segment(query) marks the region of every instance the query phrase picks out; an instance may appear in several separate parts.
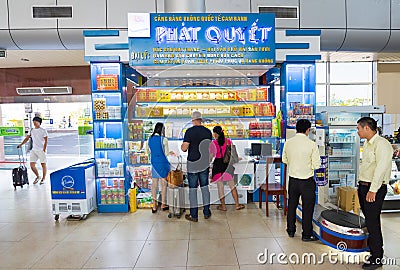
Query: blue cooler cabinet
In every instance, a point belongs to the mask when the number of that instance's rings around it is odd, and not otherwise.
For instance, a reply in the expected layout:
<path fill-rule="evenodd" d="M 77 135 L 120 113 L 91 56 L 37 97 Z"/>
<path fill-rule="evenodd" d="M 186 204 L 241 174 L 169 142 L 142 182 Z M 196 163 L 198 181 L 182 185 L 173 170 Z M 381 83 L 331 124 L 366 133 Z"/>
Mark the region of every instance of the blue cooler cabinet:
<path fill-rule="evenodd" d="M 65 213 L 71 216 L 81 216 L 82 219 L 86 219 L 87 215 L 96 208 L 96 197 L 94 161 L 90 160 L 91 161 L 82 162 L 54 172 L 50 174 L 51 189 L 52 209 L 55 219 L 58 220 L 60 214 Z"/>

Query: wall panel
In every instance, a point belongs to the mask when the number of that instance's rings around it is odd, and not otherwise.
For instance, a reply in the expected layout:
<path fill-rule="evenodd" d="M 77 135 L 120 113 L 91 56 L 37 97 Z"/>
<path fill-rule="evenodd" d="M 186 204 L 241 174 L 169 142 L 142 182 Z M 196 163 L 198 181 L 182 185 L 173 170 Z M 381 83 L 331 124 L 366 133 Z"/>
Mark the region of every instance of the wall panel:
<path fill-rule="evenodd" d="M 16 92 L 16 88 L 19 87 L 62 86 L 72 86 L 74 95 L 89 95 L 91 86 L 90 81 L 90 66 L 83 66 L 81 67 L 57 67 L 35 68 L 0 69 L 0 91 L 2 97 L 9 96 L 19 96 Z"/>
<path fill-rule="evenodd" d="M 378 64 L 377 83 L 377 104 L 384 104 L 386 107 L 386 113 L 391 114 L 400 114 L 400 108 L 399 104 L 400 96 L 400 64 Z"/>
<path fill-rule="evenodd" d="M 62 18 L 58 19 L 58 27 L 62 29 L 63 28 L 78 28 L 82 29 L 99 28 L 106 28 L 106 0 L 58 0 L 57 2 L 59 6 L 65 5 L 68 6 L 74 6 L 72 11 L 73 15 L 73 19 L 67 18 Z"/>
<path fill-rule="evenodd" d="M 219 1 L 211 0 L 205 0 L 206 10 L 206 12 L 218 13 L 222 11 L 223 9 L 225 13 L 229 12 L 236 13 L 234 12 L 241 13 L 249 13 L 250 11 L 250 3 L 249 1 L 237 0 L 217 0 Z"/>

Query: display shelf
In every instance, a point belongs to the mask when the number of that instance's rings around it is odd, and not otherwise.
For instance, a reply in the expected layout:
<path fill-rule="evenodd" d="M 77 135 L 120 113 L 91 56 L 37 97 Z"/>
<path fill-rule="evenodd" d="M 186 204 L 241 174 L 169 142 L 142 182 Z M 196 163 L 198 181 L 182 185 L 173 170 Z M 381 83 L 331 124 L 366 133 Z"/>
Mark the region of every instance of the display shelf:
<path fill-rule="evenodd" d="M 93 137 L 95 145 L 94 152 L 96 167 L 97 204 L 98 212 L 127 212 L 129 207 L 128 200 L 126 195 L 130 185 L 127 180 L 123 143 L 126 135 L 124 128 L 124 117 L 127 107 L 127 99 L 126 92 L 123 90 L 126 84 L 123 70 L 125 66 L 121 63 L 91 63 L 92 105 L 93 103 Z M 118 186 L 114 185 L 118 182 Z"/>
<path fill-rule="evenodd" d="M 273 116 L 231 116 L 233 115 L 225 116 L 213 116 L 203 115 L 203 120 L 205 121 L 209 119 L 225 119 L 232 120 L 232 118 L 237 119 L 257 119 L 261 121 L 266 120 L 271 120 L 275 117 Z M 156 117 L 136 117 L 133 119 L 138 120 L 145 120 L 164 119 L 171 119 L 186 120 L 190 121 L 190 116 L 184 116 L 180 117 L 174 116 L 158 116 Z"/>
<path fill-rule="evenodd" d="M 117 119 L 93 119 L 93 122 L 115 122 L 119 123 L 124 119 L 119 119 L 115 118 Z"/>
<path fill-rule="evenodd" d="M 123 148 L 96 148 L 93 150 L 98 151 L 111 151 L 118 150 L 120 151 L 125 149 Z"/>
<path fill-rule="evenodd" d="M 186 103 L 194 104 L 202 104 L 200 105 L 209 104 L 221 103 L 224 104 L 254 104 L 266 102 L 268 101 L 264 100 L 250 101 L 242 100 L 179 100 L 175 101 L 137 101 L 138 106 L 139 105 L 148 104 L 172 104 L 170 105 Z"/>
<path fill-rule="evenodd" d="M 123 213 L 128 212 L 129 208 L 128 202 L 124 204 L 104 204 L 106 205 L 98 204 L 97 207 L 97 211 L 100 213 Z"/>
<path fill-rule="evenodd" d="M 333 156 L 329 156 L 329 158 L 353 158 L 357 156 L 354 155 L 331 155 Z"/>
<path fill-rule="evenodd" d="M 92 95 L 94 94 L 98 95 L 96 94 L 120 94 L 121 92 L 121 90 L 92 90 Z"/>
<path fill-rule="evenodd" d="M 132 164 L 130 163 L 127 165 L 132 166 L 149 166 L 152 164 L 148 163 L 140 163 Z"/>
<path fill-rule="evenodd" d="M 330 142 L 330 144 L 353 144 L 356 142 Z"/>
<path fill-rule="evenodd" d="M 400 195 L 386 195 L 384 200 L 400 200 Z"/>
<path fill-rule="evenodd" d="M 356 169 L 352 168 L 354 169 L 349 168 L 351 169 L 337 169 L 329 168 L 330 171 L 353 171 Z"/>

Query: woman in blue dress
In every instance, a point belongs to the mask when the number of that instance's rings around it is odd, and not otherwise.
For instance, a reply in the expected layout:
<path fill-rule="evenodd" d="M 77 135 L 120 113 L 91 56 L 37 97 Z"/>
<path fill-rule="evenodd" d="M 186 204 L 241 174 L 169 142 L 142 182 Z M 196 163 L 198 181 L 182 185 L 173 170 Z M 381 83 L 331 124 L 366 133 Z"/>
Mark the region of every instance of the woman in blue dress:
<path fill-rule="evenodd" d="M 151 154 L 152 176 L 152 192 L 153 204 L 152 213 L 156 213 L 158 208 L 157 195 L 157 191 L 159 183 L 159 178 L 161 181 L 161 193 L 162 201 L 161 208 L 163 211 L 169 208 L 166 204 L 167 183 L 166 178 L 170 170 L 170 164 L 167 158 L 169 151 L 167 138 L 165 138 L 164 133 L 164 127 L 163 123 L 158 122 L 155 126 L 154 130 L 152 134 L 148 140 L 146 147 L 147 152 Z"/>

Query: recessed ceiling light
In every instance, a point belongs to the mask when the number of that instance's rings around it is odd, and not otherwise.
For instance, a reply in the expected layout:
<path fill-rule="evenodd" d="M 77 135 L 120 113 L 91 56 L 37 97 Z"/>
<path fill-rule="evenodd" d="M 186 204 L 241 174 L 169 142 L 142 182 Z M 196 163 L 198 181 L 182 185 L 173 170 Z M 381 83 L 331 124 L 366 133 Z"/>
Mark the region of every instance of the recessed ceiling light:
<path fill-rule="evenodd" d="M 185 75 L 189 76 L 192 74 L 188 73 Z"/>
<path fill-rule="evenodd" d="M 30 60 L 26 58 L 22 58 L 19 60 L 27 62 L 30 61 Z"/>

